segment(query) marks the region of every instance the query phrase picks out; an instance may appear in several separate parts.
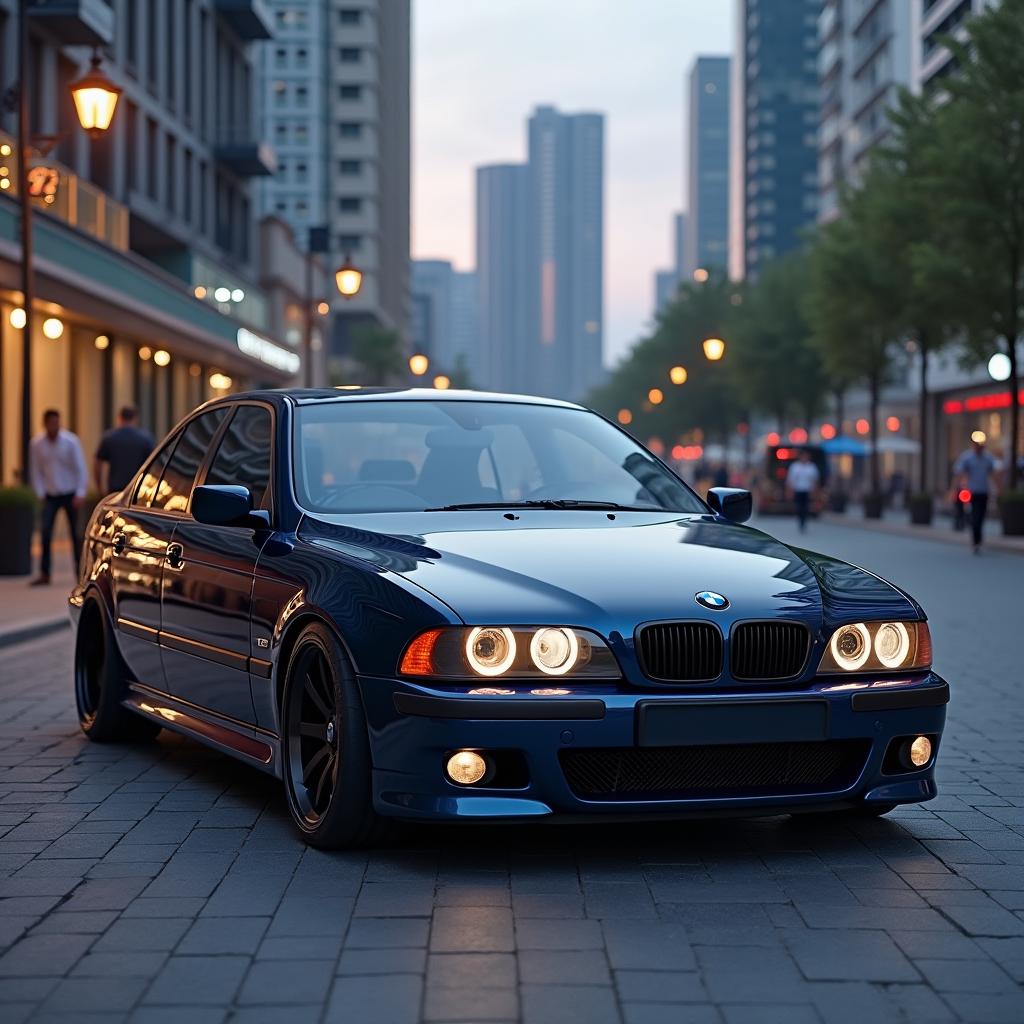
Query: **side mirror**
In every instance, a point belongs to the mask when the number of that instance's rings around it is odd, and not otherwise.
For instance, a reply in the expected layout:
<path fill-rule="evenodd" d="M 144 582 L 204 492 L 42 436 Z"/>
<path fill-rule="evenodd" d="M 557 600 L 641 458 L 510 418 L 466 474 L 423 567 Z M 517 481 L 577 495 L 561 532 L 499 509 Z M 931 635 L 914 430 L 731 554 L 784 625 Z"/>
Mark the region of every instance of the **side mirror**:
<path fill-rule="evenodd" d="M 192 494 L 191 513 L 195 521 L 208 525 L 247 527 L 257 529 L 270 527 L 269 514 L 264 510 L 253 510 L 252 505 L 252 496 L 246 487 L 232 485 L 203 485 L 195 488 Z"/>
<path fill-rule="evenodd" d="M 752 514 L 753 509 L 751 492 L 743 489 L 723 487 L 715 487 L 708 490 L 707 501 L 713 512 L 733 522 L 742 523 L 748 520 Z"/>

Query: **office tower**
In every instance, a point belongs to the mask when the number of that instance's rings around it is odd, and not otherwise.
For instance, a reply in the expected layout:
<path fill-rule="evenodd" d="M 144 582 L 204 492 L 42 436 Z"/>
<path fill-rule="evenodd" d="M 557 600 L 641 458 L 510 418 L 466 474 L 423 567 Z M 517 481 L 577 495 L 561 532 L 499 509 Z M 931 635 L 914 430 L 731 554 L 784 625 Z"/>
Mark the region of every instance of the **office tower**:
<path fill-rule="evenodd" d="M 970 16 L 982 13 L 985 8 L 995 5 L 999 0 L 924 0 L 921 11 L 914 3 L 912 32 L 914 39 L 914 78 L 919 88 L 926 89 L 939 82 L 945 76 L 956 71 L 956 66 L 951 54 L 941 41 L 947 35 L 964 38 L 966 23 Z"/>
<path fill-rule="evenodd" d="M 755 277 L 768 261 L 801 245 L 803 228 L 815 222 L 817 211 L 817 130 L 819 99 L 816 63 L 818 0 L 736 0 L 736 53 L 732 72 L 730 202 L 730 273 L 733 278 Z"/>
<path fill-rule="evenodd" d="M 697 270 L 726 269 L 728 264 L 729 170 L 729 78 L 730 58 L 722 56 L 701 56 L 696 59 L 689 75 L 687 168 L 688 225 L 683 273 L 689 280 Z"/>

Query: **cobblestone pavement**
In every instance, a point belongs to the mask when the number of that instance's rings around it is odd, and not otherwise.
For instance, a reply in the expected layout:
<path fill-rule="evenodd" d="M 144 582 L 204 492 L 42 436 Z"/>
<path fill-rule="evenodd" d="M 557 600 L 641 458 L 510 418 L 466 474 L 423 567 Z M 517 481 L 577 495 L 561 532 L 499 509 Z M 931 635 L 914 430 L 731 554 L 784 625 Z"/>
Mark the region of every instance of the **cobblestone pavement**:
<path fill-rule="evenodd" d="M 9 648 L 0 669 L 0 1019 L 159 1022 L 339 1021 L 378 1024 L 430 1021 L 614 1022 L 752 1022 L 1024 1022 L 1024 706 L 1018 644 L 1024 631 L 1024 563 L 1015 555 L 972 556 L 946 545 L 819 524 L 806 540 L 889 575 L 916 594 L 931 613 L 938 665 L 955 687 L 942 755 L 939 799 L 875 822 L 779 819 L 634 826 L 421 830 L 387 850 L 329 855 L 304 849 L 291 833 L 278 784 L 219 755 L 166 734 L 151 746 L 121 748 L 87 745 L 74 723 L 69 673 L 70 633 Z M 770 523 L 781 536 L 792 537 L 787 524 Z"/>

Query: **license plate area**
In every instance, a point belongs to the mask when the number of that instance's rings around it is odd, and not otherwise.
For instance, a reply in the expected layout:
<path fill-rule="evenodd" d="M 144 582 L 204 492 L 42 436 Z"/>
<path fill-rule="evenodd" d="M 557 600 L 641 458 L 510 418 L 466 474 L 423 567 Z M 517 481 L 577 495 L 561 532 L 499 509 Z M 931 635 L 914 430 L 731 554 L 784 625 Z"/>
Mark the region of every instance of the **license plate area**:
<path fill-rule="evenodd" d="M 720 745 L 742 743 L 819 741 L 828 737 L 829 707 L 826 700 L 730 700 L 710 701 L 639 701 L 636 712 L 636 743 L 643 747 L 667 747 L 697 745 Z"/>

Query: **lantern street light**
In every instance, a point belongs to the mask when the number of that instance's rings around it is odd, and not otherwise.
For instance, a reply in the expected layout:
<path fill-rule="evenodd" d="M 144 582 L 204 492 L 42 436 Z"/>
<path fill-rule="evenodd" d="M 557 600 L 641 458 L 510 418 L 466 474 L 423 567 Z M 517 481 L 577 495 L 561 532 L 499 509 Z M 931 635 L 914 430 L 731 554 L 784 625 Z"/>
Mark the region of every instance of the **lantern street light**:
<path fill-rule="evenodd" d="M 718 361 L 722 359 L 725 349 L 725 342 L 719 338 L 706 338 L 702 344 L 704 355 L 710 361 Z"/>
<path fill-rule="evenodd" d="M 122 90 L 111 81 L 100 69 L 101 59 L 98 52 L 94 52 L 89 72 L 71 84 L 70 88 L 79 120 L 84 130 L 94 137 L 102 135 L 110 126 Z"/>
<path fill-rule="evenodd" d="M 354 297 L 360 290 L 363 275 L 361 271 L 352 264 L 350 255 L 346 255 L 344 262 L 335 272 L 336 285 L 341 295 L 347 299 Z"/>
<path fill-rule="evenodd" d="M 33 211 L 29 186 L 29 155 L 32 142 L 29 111 L 30 79 L 30 42 L 28 26 L 29 0 L 19 0 L 16 42 L 17 56 L 17 81 L 3 96 L 0 111 L 17 112 L 18 187 L 20 214 L 21 264 L 21 308 L 25 314 L 22 330 L 20 454 L 22 482 L 28 481 L 29 450 L 32 434 L 32 355 L 34 287 L 33 256 Z M 97 51 L 92 58 L 90 71 L 71 85 L 71 92 L 80 124 L 92 136 L 102 135 L 110 126 L 121 90 L 100 71 L 100 59 Z"/>
<path fill-rule="evenodd" d="M 673 366 L 669 372 L 669 378 L 672 383 L 676 385 L 681 385 L 685 383 L 688 378 L 688 371 L 682 366 Z"/>
<path fill-rule="evenodd" d="M 660 388 L 654 387 L 648 390 L 648 401 L 653 405 L 661 404 L 664 398 L 664 394 Z"/>
<path fill-rule="evenodd" d="M 442 374 L 435 377 L 433 383 L 434 388 L 438 390 L 445 390 L 449 389 L 451 385 L 450 378 L 447 376 Z"/>
<path fill-rule="evenodd" d="M 423 354 L 417 353 L 409 357 L 409 368 L 411 373 L 416 376 L 421 376 L 425 375 L 429 368 L 429 358 Z"/>

